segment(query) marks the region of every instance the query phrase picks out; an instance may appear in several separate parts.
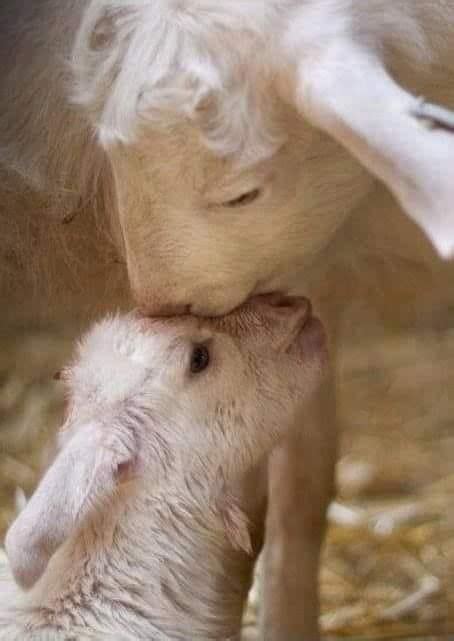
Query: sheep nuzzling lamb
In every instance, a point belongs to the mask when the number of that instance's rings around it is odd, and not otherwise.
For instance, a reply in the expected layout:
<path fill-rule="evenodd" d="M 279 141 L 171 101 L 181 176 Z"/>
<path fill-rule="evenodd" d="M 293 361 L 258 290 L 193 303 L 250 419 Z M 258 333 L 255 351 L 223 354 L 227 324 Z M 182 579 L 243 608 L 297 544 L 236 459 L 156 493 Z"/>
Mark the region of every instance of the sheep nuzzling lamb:
<path fill-rule="evenodd" d="M 307 299 L 260 296 L 225 318 L 200 320 L 193 317 L 150 319 L 137 316 L 114 317 L 97 324 L 80 343 L 76 360 L 62 374 L 68 393 L 67 415 L 60 436 L 60 450 L 31 499 L 8 531 L 5 544 L 11 570 L 22 591 L 6 578 L 1 586 L 0 639 L 7 641 L 91 639 L 239 639 L 243 606 L 250 586 L 252 569 L 263 539 L 263 494 L 260 489 L 261 461 L 298 422 L 304 404 L 322 380 L 326 355 L 324 332 Z"/>
<path fill-rule="evenodd" d="M 430 102 L 454 110 L 454 2 L 441 0 L 151 0 L 1 0 L 0 7 L 0 299 L 2 326 L 47 325 L 76 319 L 84 324 L 117 308 L 128 310 L 138 305 L 147 316 L 190 312 L 200 316 L 224 315 L 256 294 L 276 291 L 310 297 L 326 325 L 335 360 L 346 334 L 365 322 L 358 308 L 398 325 L 434 321 L 434 314 L 452 303 L 452 266 L 439 258 L 421 228 L 442 257 L 454 254 L 454 180 L 454 136 L 448 115 Z M 304 413 L 304 424 L 269 459 L 262 627 L 267 641 L 317 640 L 317 582 L 318 556 L 333 479 L 337 429 L 334 385 L 324 385 Z"/>

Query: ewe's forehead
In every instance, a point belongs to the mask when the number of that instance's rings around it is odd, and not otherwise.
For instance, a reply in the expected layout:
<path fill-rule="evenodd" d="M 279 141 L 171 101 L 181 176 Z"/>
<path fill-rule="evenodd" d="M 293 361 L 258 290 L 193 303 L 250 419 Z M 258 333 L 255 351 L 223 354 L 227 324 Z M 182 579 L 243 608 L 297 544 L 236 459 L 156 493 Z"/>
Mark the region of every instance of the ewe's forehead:
<path fill-rule="evenodd" d="M 203 143 L 197 130 L 186 122 L 163 131 L 144 128 L 143 134 L 137 142 L 128 146 L 119 145 L 111 149 L 111 156 L 115 170 L 119 178 L 120 207 L 124 210 L 123 224 L 134 230 L 138 220 L 143 221 L 143 226 L 157 239 L 162 228 L 165 237 L 171 229 L 182 229 L 171 225 L 169 216 L 177 216 L 186 228 L 189 217 L 196 211 L 218 206 L 242 194 L 267 185 L 285 161 L 286 146 L 281 147 L 279 154 L 260 159 L 250 164 L 239 164 L 234 156 L 223 157 L 215 154 Z M 165 251 L 164 238 L 160 246 Z M 148 226 L 151 218 L 153 222 L 152 229 Z M 213 208 L 213 216 L 217 214 Z"/>
<path fill-rule="evenodd" d="M 161 186 L 172 186 L 171 192 L 175 192 L 175 177 L 178 176 L 178 186 L 186 185 L 196 192 L 202 193 L 223 179 L 227 176 L 233 176 L 238 173 L 231 158 L 216 156 L 204 145 L 196 128 L 187 122 L 169 128 L 164 131 L 148 128 L 144 130 L 143 134 L 135 144 L 131 145 L 126 153 L 121 151 L 125 159 L 134 156 L 139 169 L 153 186 L 153 190 L 159 190 Z M 113 150 L 113 155 L 118 157 L 118 153 Z M 165 185 L 166 181 L 170 181 L 170 185 Z"/>

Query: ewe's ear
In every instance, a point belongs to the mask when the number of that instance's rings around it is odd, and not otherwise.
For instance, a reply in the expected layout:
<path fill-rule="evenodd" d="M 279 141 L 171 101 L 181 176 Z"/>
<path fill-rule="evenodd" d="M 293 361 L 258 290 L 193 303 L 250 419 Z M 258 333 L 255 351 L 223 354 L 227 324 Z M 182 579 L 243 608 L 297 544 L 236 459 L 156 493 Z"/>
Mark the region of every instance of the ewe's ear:
<path fill-rule="evenodd" d="M 378 58 L 343 36 L 331 45 L 327 44 L 325 52 L 302 57 L 296 66 L 296 102 L 299 109 L 314 125 L 324 130 L 341 143 L 372 173 L 386 184 L 406 212 L 424 231 L 442 258 L 454 257 L 454 113 L 430 105 L 406 92 L 393 81 Z"/>
<path fill-rule="evenodd" d="M 5 546 L 13 574 L 18 584 L 25 589 L 31 588 L 44 572 L 51 557 L 57 549 L 74 530 L 100 505 L 112 498 L 117 487 L 119 478 L 125 467 L 134 463 L 137 453 L 133 436 L 127 432 L 119 431 L 116 435 L 114 428 L 108 435 L 99 424 L 93 422 L 80 427 L 61 451 L 47 472 L 30 500 L 8 531 L 5 542 Z"/>

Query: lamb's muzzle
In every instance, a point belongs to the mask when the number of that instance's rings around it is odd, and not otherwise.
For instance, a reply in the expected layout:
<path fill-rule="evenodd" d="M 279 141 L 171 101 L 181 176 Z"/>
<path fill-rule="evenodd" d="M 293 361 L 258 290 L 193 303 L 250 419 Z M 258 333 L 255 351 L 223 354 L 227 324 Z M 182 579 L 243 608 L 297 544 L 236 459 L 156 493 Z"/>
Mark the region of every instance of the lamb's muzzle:
<path fill-rule="evenodd" d="M 111 318 L 95 326 L 81 342 L 76 359 L 62 374 L 69 394 L 67 419 L 61 432 L 61 449 L 36 491 L 7 534 L 6 547 L 14 578 L 30 592 L 21 596 L 14 612 L 0 613 L 0 639 L 41 639 L 51 631 L 66 630 L 76 634 L 134 635 L 135 639 L 183 639 L 189 630 L 196 639 L 230 639 L 239 633 L 243 603 L 250 585 L 252 566 L 263 539 L 261 515 L 265 493 L 260 491 L 261 460 L 297 422 L 306 400 L 318 386 L 326 357 L 323 332 L 306 299 L 259 296 L 225 318 L 201 320 L 193 317 L 150 319 L 137 316 Z"/>

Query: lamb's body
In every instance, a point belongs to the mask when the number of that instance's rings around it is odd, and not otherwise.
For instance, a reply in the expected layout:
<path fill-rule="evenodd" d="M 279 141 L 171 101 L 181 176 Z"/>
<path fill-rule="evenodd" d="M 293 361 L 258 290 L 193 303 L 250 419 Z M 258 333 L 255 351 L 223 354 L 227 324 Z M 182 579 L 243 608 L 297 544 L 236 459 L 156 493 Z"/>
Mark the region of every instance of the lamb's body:
<path fill-rule="evenodd" d="M 6 547 L 16 579 L 31 591 L 12 595 L 11 577 L 0 583 L 0 637 L 1 641 L 66 641 L 90 638 L 128 641 L 229 640 L 239 639 L 243 607 L 250 587 L 253 565 L 262 545 L 265 497 L 262 459 L 293 428 L 300 410 L 319 382 L 324 358 L 323 335 L 305 300 L 289 300 L 278 306 L 262 299 L 220 322 L 211 321 L 202 325 L 193 319 L 160 321 L 115 318 L 99 325 L 83 342 L 78 358 L 65 375 L 70 393 L 68 413 L 60 452 L 31 499 L 7 534 Z M 193 352 L 208 344 L 209 360 L 192 366 Z M 268 370 L 267 375 L 258 375 L 261 365 Z"/>
<path fill-rule="evenodd" d="M 253 554 L 234 549 L 226 534 L 225 525 L 214 505 L 215 496 L 210 496 L 212 479 L 198 479 L 191 487 L 183 477 L 180 486 L 167 488 L 158 496 L 120 497 L 117 504 L 92 525 L 77 533 L 56 553 L 43 577 L 30 594 L 16 594 L 9 603 L 16 603 L 10 614 L 10 624 L 3 628 L 4 610 L 0 613 L 0 639 L 5 641 L 78 640 L 95 631 L 97 639 L 151 640 L 155 641 L 192 639 L 235 639 L 240 626 L 244 604 L 250 584 L 253 565 L 262 541 L 256 541 Z M 9 602 L 4 598 L 3 583 L 0 588 L 2 603 Z"/>

